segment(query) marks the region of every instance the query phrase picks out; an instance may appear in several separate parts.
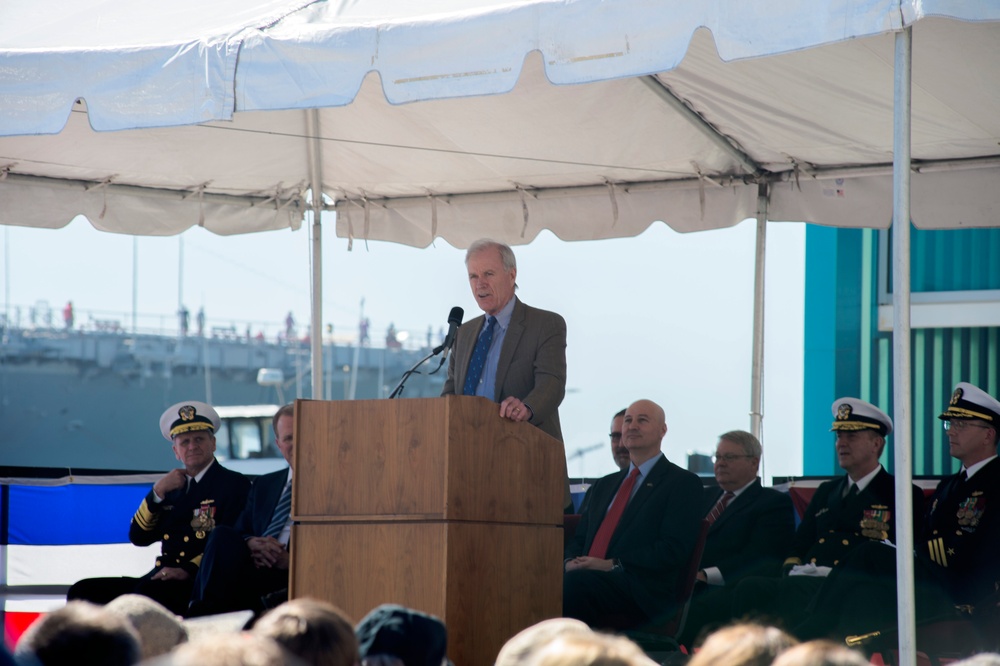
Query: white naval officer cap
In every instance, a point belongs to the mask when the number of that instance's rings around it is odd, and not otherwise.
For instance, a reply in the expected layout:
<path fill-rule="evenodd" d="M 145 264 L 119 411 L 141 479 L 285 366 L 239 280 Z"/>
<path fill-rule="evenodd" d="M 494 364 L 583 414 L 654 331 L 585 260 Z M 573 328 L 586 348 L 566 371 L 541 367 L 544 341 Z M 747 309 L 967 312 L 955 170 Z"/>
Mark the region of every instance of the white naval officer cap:
<path fill-rule="evenodd" d="M 835 419 L 830 431 L 854 431 L 872 429 L 877 431 L 883 437 L 891 433 L 893 428 L 893 423 L 890 417 L 884 412 L 870 403 L 853 397 L 844 397 L 833 402 L 831 409 Z"/>
<path fill-rule="evenodd" d="M 160 430 L 164 437 L 171 442 L 174 436 L 187 432 L 202 430 L 207 430 L 213 433 L 218 430 L 221 420 L 215 409 L 206 403 L 197 401 L 184 401 L 169 407 L 160 418 Z"/>
<path fill-rule="evenodd" d="M 961 419 L 978 419 L 986 421 L 995 426 L 1000 426 L 1000 402 L 981 389 L 967 382 L 960 382 L 956 386 L 947 409 L 938 418 L 942 420 Z"/>

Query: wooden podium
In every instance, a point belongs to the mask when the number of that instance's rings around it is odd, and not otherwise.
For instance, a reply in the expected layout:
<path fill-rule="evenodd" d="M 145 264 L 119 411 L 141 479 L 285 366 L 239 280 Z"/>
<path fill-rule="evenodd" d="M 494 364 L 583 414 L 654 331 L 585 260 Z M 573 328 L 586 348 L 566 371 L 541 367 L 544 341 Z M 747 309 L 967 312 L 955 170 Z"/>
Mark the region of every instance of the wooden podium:
<path fill-rule="evenodd" d="M 340 607 L 356 622 L 381 603 L 395 603 L 437 616 L 448 625 L 448 656 L 458 666 L 489 666 L 506 640 L 529 625 L 561 614 L 562 536 L 565 458 L 562 444 L 529 424 L 501 420 L 497 404 L 479 397 L 449 396 L 444 398 L 355 401 L 296 401 L 295 436 L 291 596 L 325 599 Z"/>

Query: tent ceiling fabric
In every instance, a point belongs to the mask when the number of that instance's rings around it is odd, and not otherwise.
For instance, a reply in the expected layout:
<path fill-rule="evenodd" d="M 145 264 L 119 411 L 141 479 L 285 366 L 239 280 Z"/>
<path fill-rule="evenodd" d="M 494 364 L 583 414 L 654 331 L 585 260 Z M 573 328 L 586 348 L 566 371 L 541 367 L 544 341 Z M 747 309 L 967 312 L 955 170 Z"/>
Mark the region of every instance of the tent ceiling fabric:
<path fill-rule="evenodd" d="M 637 235 L 657 220 L 683 232 L 732 225 L 756 213 L 759 182 L 770 184 L 769 219 L 807 221 L 836 226 L 889 227 L 892 201 L 893 30 L 913 24 L 913 220 L 920 227 L 995 226 L 1000 200 L 1000 90 L 993 83 L 1000 66 L 1000 4 L 945 0 L 773 0 L 753 3 L 669 0 L 477 2 L 468 0 L 308 2 L 304 0 L 178 0 L 156 17 L 123 0 L 82 0 L 57 13 L 30 0 L 5 0 L 0 15 L 0 223 L 58 228 L 80 213 L 101 229 L 125 233 L 170 235 L 199 224 L 221 235 L 300 226 L 310 180 L 305 109 L 318 107 L 324 193 L 338 213 L 337 234 L 425 246 L 439 236 L 460 247 L 483 235 L 523 244 L 547 228 L 565 240 Z"/>

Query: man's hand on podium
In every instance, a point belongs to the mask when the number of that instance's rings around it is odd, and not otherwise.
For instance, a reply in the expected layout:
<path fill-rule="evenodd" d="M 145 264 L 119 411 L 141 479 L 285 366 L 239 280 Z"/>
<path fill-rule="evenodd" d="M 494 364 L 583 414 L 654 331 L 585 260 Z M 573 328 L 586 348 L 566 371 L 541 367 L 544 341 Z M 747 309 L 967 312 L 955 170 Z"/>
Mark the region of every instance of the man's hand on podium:
<path fill-rule="evenodd" d="M 500 406 L 500 416 L 516 422 L 521 422 L 530 420 L 533 415 L 532 410 L 524 402 L 512 396 L 503 400 Z"/>

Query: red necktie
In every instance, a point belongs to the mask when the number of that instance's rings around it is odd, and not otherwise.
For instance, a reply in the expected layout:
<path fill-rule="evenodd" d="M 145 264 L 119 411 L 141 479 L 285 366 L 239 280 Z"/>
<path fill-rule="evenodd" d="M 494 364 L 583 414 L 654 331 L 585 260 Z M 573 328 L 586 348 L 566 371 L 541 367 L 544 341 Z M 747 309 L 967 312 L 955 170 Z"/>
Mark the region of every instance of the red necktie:
<path fill-rule="evenodd" d="M 726 491 L 715 505 L 706 518 L 706 519 L 710 524 L 714 523 L 725 509 L 730 501 L 733 499 L 734 495 L 733 491 Z"/>
<path fill-rule="evenodd" d="M 639 475 L 639 468 L 634 468 L 620 487 L 595 536 L 590 548 L 588 555 L 592 557 L 605 558 L 609 544 L 627 504 Z"/>

